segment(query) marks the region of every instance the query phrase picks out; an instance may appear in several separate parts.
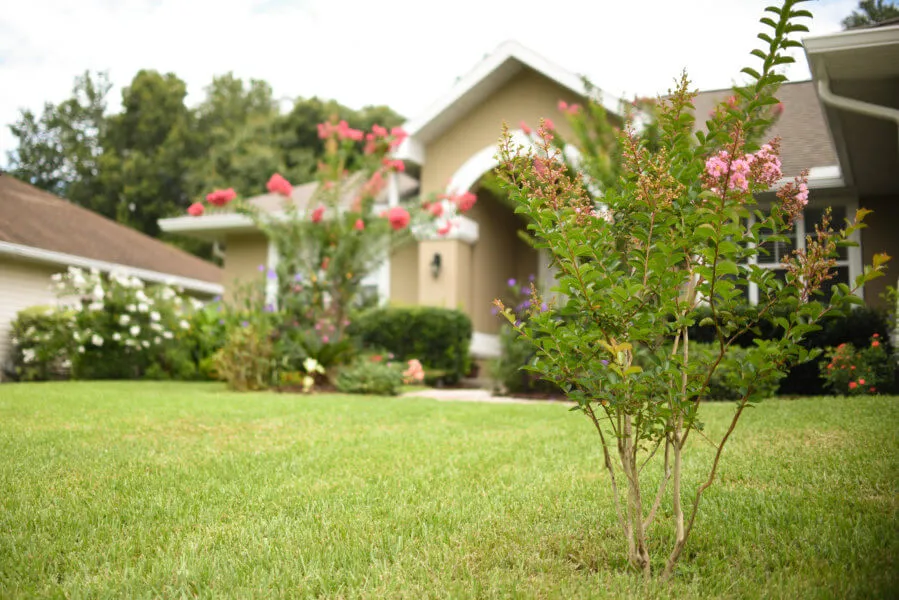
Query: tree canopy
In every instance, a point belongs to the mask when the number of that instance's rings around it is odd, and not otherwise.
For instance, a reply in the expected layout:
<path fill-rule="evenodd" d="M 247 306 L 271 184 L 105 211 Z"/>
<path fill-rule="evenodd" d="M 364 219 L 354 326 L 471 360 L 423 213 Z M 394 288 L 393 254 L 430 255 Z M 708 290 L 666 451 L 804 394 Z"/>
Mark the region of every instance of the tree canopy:
<path fill-rule="evenodd" d="M 899 18 L 899 10 L 892 1 L 878 0 L 860 0 L 858 8 L 842 21 L 843 29 L 849 29 L 866 26 L 882 22 L 891 19 Z"/>

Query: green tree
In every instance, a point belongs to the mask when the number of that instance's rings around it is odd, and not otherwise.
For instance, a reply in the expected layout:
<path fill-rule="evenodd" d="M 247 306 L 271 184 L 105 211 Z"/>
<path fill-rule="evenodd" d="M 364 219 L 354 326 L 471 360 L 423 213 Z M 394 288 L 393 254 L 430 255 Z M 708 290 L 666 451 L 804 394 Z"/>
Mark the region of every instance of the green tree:
<path fill-rule="evenodd" d="M 98 196 L 98 160 L 102 150 L 101 141 L 106 125 L 106 96 L 111 86 L 106 73 L 91 73 L 87 71 L 75 79 L 71 96 L 58 104 L 46 103 L 40 116 L 29 110 L 22 110 L 19 118 L 9 129 L 18 142 L 17 149 L 7 154 L 11 165 L 10 174 L 40 188 L 107 216 L 113 216 L 114 212 Z"/>
<path fill-rule="evenodd" d="M 844 29 L 849 29 L 866 26 L 892 19 L 899 18 L 899 10 L 892 1 L 888 2 L 884 0 L 860 0 L 858 10 L 854 11 L 847 17 L 842 22 Z"/>
<path fill-rule="evenodd" d="M 163 75 L 155 71 L 140 70 L 122 93 L 123 112 L 109 118 L 99 163 L 100 181 L 105 202 L 115 209 L 116 219 L 154 237 L 159 234 L 157 219 L 181 213 L 189 203 L 190 196 L 187 185 L 188 169 L 202 148 L 194 128 L 194 115 L 183 103 L 187 92 L 185 83 L 172 73 Z"/>

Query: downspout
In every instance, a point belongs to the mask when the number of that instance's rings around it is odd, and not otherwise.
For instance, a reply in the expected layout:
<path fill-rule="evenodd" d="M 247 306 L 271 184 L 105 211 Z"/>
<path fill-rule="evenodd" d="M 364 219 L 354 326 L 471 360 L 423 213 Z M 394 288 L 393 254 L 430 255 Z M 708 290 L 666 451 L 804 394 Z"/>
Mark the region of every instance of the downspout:
<path fill-rule="evenodd" d="M 899 110 L 865 102 L 854 99 L 836 95 L 831 91 L 829 79 L 825 76 L 819 79 L 817 87 L 819 96 L 823 102 L 831 106 L 852 112 L 876 118 L 891 120 L 899 127 Z M 899 136 L 899 130 L 897 130 L 897 136 Z"/>

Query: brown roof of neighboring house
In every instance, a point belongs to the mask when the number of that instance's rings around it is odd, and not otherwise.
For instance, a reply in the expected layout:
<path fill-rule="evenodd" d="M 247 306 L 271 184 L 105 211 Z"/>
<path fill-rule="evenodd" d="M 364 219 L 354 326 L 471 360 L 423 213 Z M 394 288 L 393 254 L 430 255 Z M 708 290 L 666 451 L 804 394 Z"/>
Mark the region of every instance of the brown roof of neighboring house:
<path fill-rule="evenodd" d="M 5 174 L 0 177 L 0 241 L 16 244 L 188 278 L 220 284 L 222 278 L 222 268 L 144 234 Z"/>
<path fill-rule="evenodd" d="M 781 156 L 784 176 L 795 176 L 805 169 L 824 166 L 838 165 L 839 163 L 824 117 L 823 110 L 818 98 L 812 81 L 784 83 L 776 95 L 783 105 L 784 110 L 779 119 L 766 134 L 767 138 L 781 137 Z M 717 104 L 733 94 L 731 89 L 699 92 L 694 102 L 697 124 L 703 124 Z"/>

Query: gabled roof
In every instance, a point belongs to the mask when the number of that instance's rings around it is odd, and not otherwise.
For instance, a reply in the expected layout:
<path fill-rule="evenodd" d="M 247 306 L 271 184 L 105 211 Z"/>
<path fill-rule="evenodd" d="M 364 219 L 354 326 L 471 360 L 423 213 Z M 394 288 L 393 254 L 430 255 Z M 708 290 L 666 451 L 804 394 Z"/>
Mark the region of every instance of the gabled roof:
<path fill-rule="evenodd" d="M 38 261 L 79 266 L 95 266 L 101 270 L 113 268 L 125 268 L 141 278 L 162 281 L 169 278 L 185 288 L 210 293 L 218 293 L 222 276 L 221 268 L 188 253 L 12 177 L 4 174 L 0 176 L 0 253 Z"/>
<path fill-rule="evenodd" d="M 594 90 L 590 92 L 586 87 L 582 77 L 555 64 L 533 51 L 514 41 L 506 41 L 467 73 L 458 79 L 451 89 L 421 114 L 403 125 L 409 136 L 397 152 L 397 157 L 423 162 L 423 146 L 438 136 L 469 111 L 506 83 L 524 68 L 532 69 L 565 88 L 583 97 L 591 93 L 613 114 L 622 114 L 622 101 L 617 97 Z"/>

